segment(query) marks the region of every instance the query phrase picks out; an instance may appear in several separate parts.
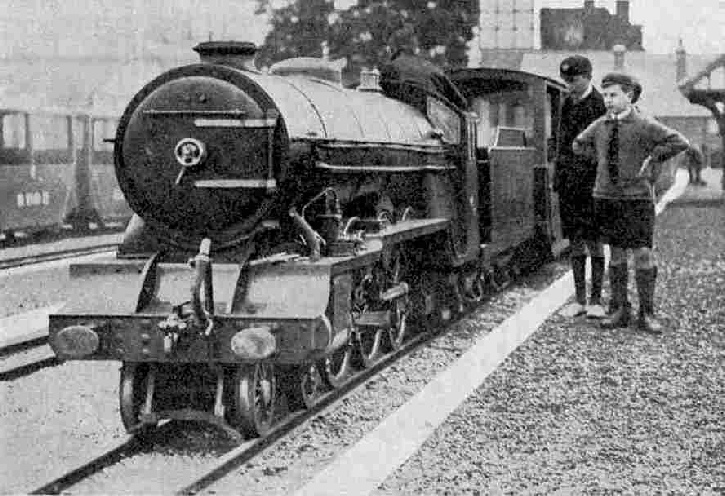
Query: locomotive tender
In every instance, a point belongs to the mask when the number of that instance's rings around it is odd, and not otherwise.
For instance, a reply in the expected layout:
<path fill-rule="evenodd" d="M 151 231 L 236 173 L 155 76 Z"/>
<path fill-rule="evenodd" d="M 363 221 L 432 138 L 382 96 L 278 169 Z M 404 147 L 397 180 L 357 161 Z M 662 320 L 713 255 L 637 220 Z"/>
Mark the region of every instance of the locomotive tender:
<path fill-rule="evenodd" d="M 91 298 L 69 302 L 62 312 L 50 317 L 50 342 L 59 359 L 121 360 L 120 407 L 123 424 L 136 433 L 166 418 L 203 420 L 250 435 L 265 434 L 273 424 L 279 391 L 298 404 L 310 405 L 320 384 L 339 387 L 357 367 L 371 367 L 387 351 L 401 346 L 411 328 L 410 320 L 445 319 L 467 302 L 480 301 L 487 286 L 499 284 L 524 257 L 542 258 L 562 248 L 556 202 L 549 184 L 563 87 L 552 80 L 523 72 L 491 69 L 459 69 L 450 74 L 471 105 L 465 112 L 417 88 L 408 88 L 425 109 L 383 96 L 372 74 L 365 74 L 358 89 L 344 89 L 324 60 L 284 60 L 264 75 L 249 66 L 255 46 L 238 42 L 206 42 L 195 47 L 202 61 L 166 72 L 145 86 L 129 104 L 118 125 L 114 154 L 118 181 L 135 215 L 115 258 L 71 266 L 72 275 L 88 278 L 97 290 Z"/>

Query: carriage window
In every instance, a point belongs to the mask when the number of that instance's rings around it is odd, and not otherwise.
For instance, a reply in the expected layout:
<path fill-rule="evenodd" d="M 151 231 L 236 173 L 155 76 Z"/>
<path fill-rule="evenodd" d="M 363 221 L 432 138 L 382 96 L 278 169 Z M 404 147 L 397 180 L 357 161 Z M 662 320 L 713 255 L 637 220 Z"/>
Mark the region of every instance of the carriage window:
<path fill-rule="evenodd" d="M 439 129 L 443 132 L 443 137 L 446 142 L 456 144 L 461 142 L 461 119 L 459 115 L 449 107 L 437 99 L 428 97 L 427 102 L 427 114 L 433 126 Z"/>
<path fill-rule="evenodd" d="M 26 142 L 26 123 L 24 114 L 5 114 L 2 118 L 2 146 L 6 149 L 25 149 L 27 145 Z"/>
<path fill-rule="evenodd" d="M 67 150 L 69 142 L 67 117 L 63 116 L 33 116 L 31 119 L 32 141 L 34 151 L 59 150 Z"/>
<path fill-rule="evenodd" d="M 86 137 L 85 134 L 85 129 L 86 117 L 77 116 L 73 118 L 73 142 L 76 148 L 82 148 L 84 145 Z"/>
<path fill-rule="evenodd" d="M 95 119 L 93 126 L 94 133 L 93 142 L 95 151 L 113 151 L 113 143 L 103 141 L 105 140 L 115 138 L 116 126 L 116 122 L 112 120 L 100 119 Z"/>

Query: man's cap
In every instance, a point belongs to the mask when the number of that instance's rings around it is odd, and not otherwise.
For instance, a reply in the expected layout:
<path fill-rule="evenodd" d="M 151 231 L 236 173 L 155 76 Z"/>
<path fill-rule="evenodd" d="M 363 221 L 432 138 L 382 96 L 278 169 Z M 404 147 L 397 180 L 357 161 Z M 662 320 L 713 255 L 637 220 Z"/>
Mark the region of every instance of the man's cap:
<path fill-rule="evenodd" d="M 560 75 L 563 77 L 573 77 L 579 75 L 586 75 L 590 76 L 592 72 L 592 64 L 588 58 L 580 55 L 574 55 L 563 60 L 560 65 Z"/>
<path fill-rule="evenodd" d="M 619 85 L 623 88 L 629 88 L 633 91 L 632 104 L 638 101 L 642 92 L 642 87 L 637 78 L 629 74 L 622 72 L 610 72 L 602 78 L 601 86 L 605 88 L 612 85 Z"/>

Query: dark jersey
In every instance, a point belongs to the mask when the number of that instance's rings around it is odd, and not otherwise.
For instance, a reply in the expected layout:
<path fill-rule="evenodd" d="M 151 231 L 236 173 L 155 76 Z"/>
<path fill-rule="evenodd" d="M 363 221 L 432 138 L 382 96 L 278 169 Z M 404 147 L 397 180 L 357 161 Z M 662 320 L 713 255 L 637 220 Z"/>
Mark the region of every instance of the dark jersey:
<path fill-rule="evenodd" d="M 423 58 L 405 53 L 399 53 L 392 58 L 390 62 L 381 67 L 380 85 L 386 95 L 406 101 L 406 95 L 411 94 L 416 90 L 420 90 L 446 100 L 455 106 L 462 108 L 467 107 L 467 102 L 453 82 L 447 77 L 443 70 Z M 407 102 L 413 104 L 418 102 Z"/>
<path fill-rule="evenodd" d="M 606 113 L 606 109 L 602 95 L 593 87 L 591 93 L 581 100 L 576 102 L 570 97 L 566 98 L 562 108 L 559 154 L 557 161 L 554 182 L 555 189 L 560 195 L 571 196 L 590 196 L 596 176 L 597 162 L 590 158 L 574 154 L 572 147 L 574 139 L 595 120 Z"/>

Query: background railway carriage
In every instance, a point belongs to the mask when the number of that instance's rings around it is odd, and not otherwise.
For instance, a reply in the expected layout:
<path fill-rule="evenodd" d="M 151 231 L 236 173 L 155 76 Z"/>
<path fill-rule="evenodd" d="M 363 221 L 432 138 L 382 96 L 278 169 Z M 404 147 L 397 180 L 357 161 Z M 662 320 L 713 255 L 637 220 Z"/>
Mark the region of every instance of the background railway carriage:
<path fill-rule="evenodd" d="M 117 118 L 98 116 L 66 109 L 54 108 L 0 107 L 0 230 L 9 241 L 17 234 L 31 235 L 40 232 L 61 230 L 67 225 L 75 229 L 87 229 L 90 222 L 101 225 L 107 222 L 125 222 L 130 218 L 131 212 L 118 186 L 113 169 L 111 145 L 103 142 L 103 138 L 112 138 Z"/>
<path fill-rule="evenodd" d="M 49 229 L 58 229 L 62 224 L 74 182 L 74 154 L 72 149 L 73 115 L 61 110 L 29 110 L 7 108 L 0 110 L 0 121 L 2 140 L 0 146 L 0 230 L 7 235 L 13 235 L 16 231 L 31 232 Z"/>
<path fill-rule="evenodd" d="M 196 47 L 202 62 L 170 70 L 147 84 L 130 102 L 119 122 L 114 151 L 117 180 L 135 214 L 116 257 L 71 267 L 71 274 L 91 279 L 98 291 L 82 300 L 68 302 L 62 313 L 50 317 L 50 343 L 60 359 L 121 360 L 120 409 L 127 430 L 138 433 L 166 418 L 204 420 L 251 435 L 264 434 L 272 426 L 279 391 L 298 404 L 310 405 L 322 387 L 338 387 L 359 367 L 371 367 L 389 350 L 401 346 L 410 331 L 410 319 L 444 319 L 465 305 L 482 299 L 486 287 L 502 282 L 519 262 L 548 256 L 558 241 L 554 207 L 550 200 L 548 150 L 555 141 L 561 86 L 530 74 L 481 70 L 452 74 L 470 100 L 472 109 L 460 110 L 423 93 L 424 110 L 383 96 L 373 74 L 365 74 L 357 90 L 343 88 L 338 77 L 322 78 L 324 61 L 315 61 L 307 71 L 304 62 L 282 63 L 265 75 L 248 68 L 254 45 L 236 42 L 206 42 Z M 484 101 L 498 105 L 500 120 L 494 120 Z"/>

